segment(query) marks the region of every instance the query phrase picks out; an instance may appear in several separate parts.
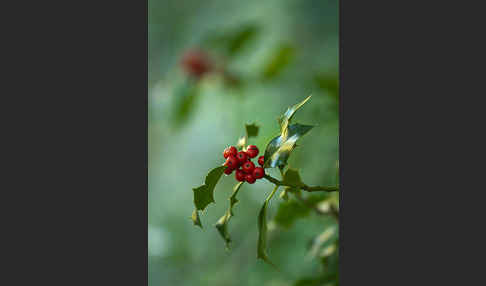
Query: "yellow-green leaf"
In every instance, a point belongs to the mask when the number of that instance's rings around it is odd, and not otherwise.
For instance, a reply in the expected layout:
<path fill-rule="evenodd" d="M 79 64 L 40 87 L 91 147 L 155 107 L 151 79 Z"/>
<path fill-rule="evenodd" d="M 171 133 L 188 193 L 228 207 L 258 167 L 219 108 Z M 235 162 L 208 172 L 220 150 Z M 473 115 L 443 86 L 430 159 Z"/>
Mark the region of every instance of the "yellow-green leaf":
<path fill-rule="evenodd" d="M 194 210 L 191 217 L 194 224 L 195 225 L 201 227 L 199 228 L 203 228 L 203 227 L 200 220 L 199 214 L 197 210 L 198 209 L 194 209 Z"/>

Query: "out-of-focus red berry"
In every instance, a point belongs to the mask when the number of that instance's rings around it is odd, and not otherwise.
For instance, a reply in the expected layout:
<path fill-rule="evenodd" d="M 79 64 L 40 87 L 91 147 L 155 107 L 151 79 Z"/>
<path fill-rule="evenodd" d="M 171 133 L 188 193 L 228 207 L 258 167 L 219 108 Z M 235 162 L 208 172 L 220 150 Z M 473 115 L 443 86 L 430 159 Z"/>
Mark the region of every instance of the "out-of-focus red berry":
<path fill-rule="evenodd" d="M 231 155 L 235 156 L 237 155 L 237 151 L 236 147 L 232 146 L 231 146 L 227 148 L 226 148 L 223 153 L 224 158 L 226 158 Z"/>
<path fill-rule="evenodd" d="M 250 174 L 246 174 L 245 179 L 249 184 L 253 184 L 256 180 L 254 176 Z"/>
<path fill-rule="evenodd" d="M 265 172 L 263 168 L 261 167 L 257 167 L 255 168 L 254 168 L 253 172 L 253 176 L 257 179 L 258 179 L 262 178 L 265 174 Z"/>
<path fill-rule="evenodd" d="M 264 164 L 264 156 L 260 156 L 258 159 L 258 164 L 261 166 L 265 165 Z"/>
<path fill-rule="evenodd" d="M 257 156 L 259 152 L 258 147 L 254 145 L 249 145 L 246 151 L 247 155 L 251 158 L 253 158 Z"/>
<path fill-rule="evenodd" d="M 235 177 L 237 181 L 241 181 L 240 182 L 245 180 L 245 178 L 246 174 L 241 170 L 236 170 Z"/>
<path fill-rule="evenodd" d="M 227 167 L 232 169 L 233 170 L 237 168 L 238 166 L 238 161 L 236 157 L 231 155 L 229 155 L 225 163 L 224 162 L 224 166 L 228 166 Z"/>
<path fill-rule="evenodd" d="M 184 71 L 190 75 L 198 78 L 211 70 L 211 65 L 210 60 L 207 54 L 202 51 L 197 49 L 193 49 L 185 52 L 183 56 L 181 61 L 181 65 Z"/>
<path fill-rule="evenodd" d="M 240 165 L 245 163 L 248 159 L 248 158 L 247 154 L 243 151 L 241 151 L 237 153 L 236 157 L 240 163 Z"/>
<path fill-rule="evenodd" d="M 242 166 L 242 170 L 247 174 L 252 174 L 253 171 L 255 167 L 253 162 L 249 161 L 245 162 Z"/>

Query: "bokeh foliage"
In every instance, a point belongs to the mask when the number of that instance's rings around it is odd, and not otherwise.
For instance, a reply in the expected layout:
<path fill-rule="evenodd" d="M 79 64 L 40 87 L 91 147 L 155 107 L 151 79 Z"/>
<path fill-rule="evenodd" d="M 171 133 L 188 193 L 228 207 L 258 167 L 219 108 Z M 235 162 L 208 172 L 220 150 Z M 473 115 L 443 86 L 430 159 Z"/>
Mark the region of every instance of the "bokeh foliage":
<path fill-rule="evenodd" d="M 266 210 L 268 235 L 268 254 L 280 271 L 256 259 L 258 218 L 262 203 L 272 190 L 273 185 L 263 180 L 251 185 L 244 184 L 238 192 L 238 205 L 227 201 L 233 191 L 235 179 L 223 176 L 214 191 L 214 204 L 207 205 L 201 218 L 204 229 L 194 227 L 189 216 L 194 209 L 192 188 L 202 184 L 208 171 L 222 163 L 222 150 L 246 134 L 244 124 L 258 123 L 258 137 L 248 137 L 248 143 L 257 145 L 262 150 L 270 140 L 279 134 L 276 115 L 282 114 L 287 108 L 312 93 L 312 100 L 296 114 L 296 122 L 314 124 L 312 131 L 300 139 L 287 164 L 298 169 L 303 182 L 313 185 L 337 185 L 336 171 L 338 156 L 338 1 L 201 1 L 149 0 L 149 275 L 149 285 L 324 285 L 338 281 L 337 262 L 338 227 L 334 216 L 321 214 L 338 207 L 337 194 L 300 194 L 300 199 L 291 193 L 287 194 L 287 201 L 275 195 Z M 206 47 L 217 62 L 226 67 L 227 76 L 212 74 L 195 83 L 186 77 L 177 65 L 184 50 L 195 46 Z M 228 211 L 236 213 L 228 227 L 231 234 L 231 251 L 226 251 L 220 235 L 212 226 Z M 271 176 L 279 177 L 278 169 Z"/>

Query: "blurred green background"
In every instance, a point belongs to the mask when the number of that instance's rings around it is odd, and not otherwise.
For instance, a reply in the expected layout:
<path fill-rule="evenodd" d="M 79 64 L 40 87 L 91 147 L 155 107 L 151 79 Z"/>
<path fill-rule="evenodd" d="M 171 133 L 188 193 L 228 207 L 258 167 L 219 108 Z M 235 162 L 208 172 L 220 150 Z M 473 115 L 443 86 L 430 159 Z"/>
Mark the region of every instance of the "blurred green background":
<path fill-rule="evenodd" d="M 278 271 L 256 258 L 258 212 L 273 185 L 265 180 L 259 180 L 253 185 L 244 184 L 238 196 L 239 202 L 233 209 L 235 214 L 228 227 L 233 240 L 231 250 L 226 252 L 223 240 L 213 226 L 226 210 L 233 185 L 237 182 L 232 177 L 222 177 L 215 190 L 215 204 L 210 204 L 201 217 L 204 230 L 194 226 L 190 218 L 194 206 L 192 188 L 202 185 L 208 171 L 224 162 L 222 151 L 229 145 L 235 145 L 238 138 L 245 134 L 244 124 L 256 122 L 260 127 L 259 136 L 248 141 L 259 147 L 262 155 L 267 142 L 279 133 L 277 118 L 290 106 L 313 94 L 312 98 L 296 115 L 293 121 L 317 126 L 302 138 L 289 160 L 289 165 L 300 170 L 303 181 L 309 185 L 337 185 L 337 174 L 339 120 L 338 107 L 338 0 L 304 1 L 291 0 L 249 1 L 199 1 L 149 0 L 149 167 L 148 220 L 149 285 L 229 286 L 234 285 L 322 285 L 311 280 L 327 271 L 320 261 L 309 254 L 313 239 L 328 228 L 337 229 L 337 223 L 332 217 L 311 212 L 304 218 L 296 220 L 291 228 L 286 228 L 272 222 L 282 199 L 275 195 L 268 209 L 269 231 L 268 254 L 278 267 Z M 220 72 L 210 73 L 197 80 L 190 80 L 181 68 L 180 61 L 184 52 L 195 47 L 202 49 L 240 83 L 231 85 Z M 279 178 L 278 172 L 270 170 L 272 176 Z"/>

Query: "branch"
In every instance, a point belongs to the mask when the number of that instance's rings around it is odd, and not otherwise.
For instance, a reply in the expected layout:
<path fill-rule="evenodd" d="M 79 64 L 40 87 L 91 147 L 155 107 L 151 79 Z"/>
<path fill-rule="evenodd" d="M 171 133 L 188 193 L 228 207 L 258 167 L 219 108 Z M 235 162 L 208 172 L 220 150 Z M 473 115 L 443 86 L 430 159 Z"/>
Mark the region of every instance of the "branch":
<path fill-rule="evenodd" d="M 269 175 L 264 175 L 264 178 L 276 185 L 279 186 L 286 186 L 290 187 L 299 188 L 305 191 L 309 192 L 322 191 L 331 192 L 335 191 L 339 191 L 339 187 L 337 186 L 332 187 L 322 186 L 308 186 L 304 184 L 302 185 L 295 185 L 287 184 L 279 180 L 274 178 Z"/>

